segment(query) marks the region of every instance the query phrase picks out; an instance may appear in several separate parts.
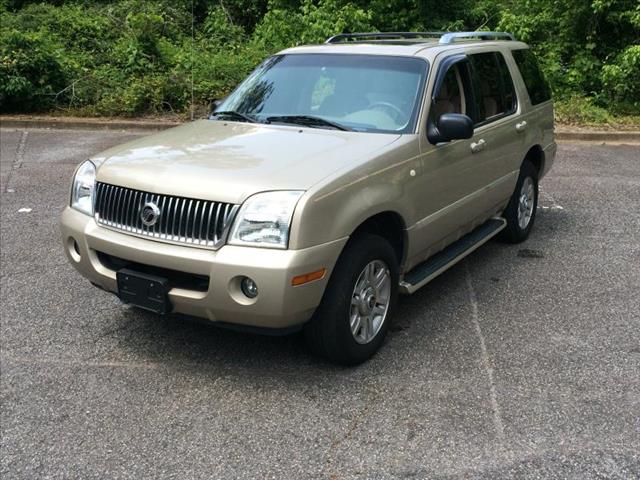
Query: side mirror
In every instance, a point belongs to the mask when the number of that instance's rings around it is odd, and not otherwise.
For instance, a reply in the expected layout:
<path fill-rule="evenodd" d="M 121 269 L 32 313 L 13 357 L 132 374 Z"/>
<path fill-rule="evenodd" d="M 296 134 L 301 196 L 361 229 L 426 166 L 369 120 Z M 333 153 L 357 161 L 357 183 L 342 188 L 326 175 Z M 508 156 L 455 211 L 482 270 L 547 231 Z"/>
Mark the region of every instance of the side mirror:
<path fill-rule="evenodd" d="M 466 115 L 454 113 L 447 113 L 442 115 L 434 122 L 430 120 L 427 131 L 427 136 L 431 144 L 435 144 L 460 139 L 468 139 L 472 137 L 474 132 L 474 128 L 472 119 Z"/>

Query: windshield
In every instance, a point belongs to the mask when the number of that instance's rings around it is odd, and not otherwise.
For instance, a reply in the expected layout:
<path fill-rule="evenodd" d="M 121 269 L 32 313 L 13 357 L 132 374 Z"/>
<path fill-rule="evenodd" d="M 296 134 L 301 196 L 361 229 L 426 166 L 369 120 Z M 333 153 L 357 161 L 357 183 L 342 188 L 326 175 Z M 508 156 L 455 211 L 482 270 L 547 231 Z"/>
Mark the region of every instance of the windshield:
<path fill-rule="evenodd" d="M 231 112 L 248 116 L 260 122 L 287 123 L 303 124 L 320 128 L 330 128 L 332 123 L 339 127 L 366 132 L 404 133 L 413 131 L 427 70 L 427 62 L 421 59 L 408 57 L 331 54 L 289 54 L 271 57 L 264 62 L 217 108 L 217 112 Z M 239 115 L 233 119 L 243 121 Z"/>

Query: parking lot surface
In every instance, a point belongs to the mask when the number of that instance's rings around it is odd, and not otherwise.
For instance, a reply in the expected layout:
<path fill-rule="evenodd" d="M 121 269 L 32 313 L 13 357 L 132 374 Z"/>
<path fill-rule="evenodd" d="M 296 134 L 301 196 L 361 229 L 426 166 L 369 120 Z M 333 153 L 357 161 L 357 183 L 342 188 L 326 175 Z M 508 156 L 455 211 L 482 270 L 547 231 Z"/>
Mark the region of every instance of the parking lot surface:
<path fill-rule="evenodd" d="M 544 180 L 535 231 L 527 242 L 515 246 L 492 241 L 411 297 L 402 297 L 395 323 L 382 351 L 369 362 L 357 368 L 339 368 L 309 355 L 298 337 L 264 337 L 227 331 L 173 317 L 162 318 L 123 307 L 115 297 L 92 287 L 66 261 L 59 239 L 58 216 L 66 202 L 74 166 L 91 155 L 141 134 L 128 132 L 1 130 L 1 319 L 0 332 L 1 478 L 332 478 L 640 478 L 640 146 L 561 144 L 553 172 Z"/>

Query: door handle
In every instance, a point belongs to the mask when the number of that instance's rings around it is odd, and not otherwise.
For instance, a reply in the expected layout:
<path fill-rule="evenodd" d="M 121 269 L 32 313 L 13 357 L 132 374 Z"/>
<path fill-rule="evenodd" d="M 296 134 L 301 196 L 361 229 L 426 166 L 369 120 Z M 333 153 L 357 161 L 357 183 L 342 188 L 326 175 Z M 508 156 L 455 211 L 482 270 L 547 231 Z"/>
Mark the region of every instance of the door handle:
<path fill-rule="evenodd" d="M 527 122 L 526 121 L 522 121 L 522 122 L 516 124 L 515 127 L 515 128 L 518 133 L 522 133 L 525 130 L 527 126 Z"/>
<path fill-rule="evenodd" d="M 476 142 L 471 143 L 471 147 L 472 153 L 477 153 L 483 150 L 486 146 L 486 141 L 483 139 L 481 139 Z"/>

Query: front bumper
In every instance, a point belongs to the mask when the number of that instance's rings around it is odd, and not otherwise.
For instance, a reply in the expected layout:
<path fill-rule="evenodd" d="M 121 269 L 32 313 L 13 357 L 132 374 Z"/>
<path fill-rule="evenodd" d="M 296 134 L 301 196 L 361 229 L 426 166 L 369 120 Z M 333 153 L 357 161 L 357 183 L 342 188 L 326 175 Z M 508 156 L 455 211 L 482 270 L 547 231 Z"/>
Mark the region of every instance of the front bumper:
<path fill-rule="evenodd" d="M 72 264 L 84 277 L 108 291 L 117 292 L 116 271 L 109 268 L 97 257 L 99 252 L 133 262 L 191 274 L 209 276 L 209 286 L 207 292 L 172 287 L 169 297 L 175 312 L 205 318 L 215 322 L 222 322 L 261 328 L 286 328 L 301 324 L 309 319 L 320 302 L 331 272 L 347 238 L 301 250 L 280 250 L 226 245 L 216 251 L 168 244 L 120 233 L 97 225 L 93 218 L 68 207 L 62 213 L 61 228 L 65 253 Z M 255 299 L 246 298 L 239 289 L 238 276 L 248 276 L 257 283 L 260 292 Z M 323 278 L 295 287 L 290 284 L 293 277 L 322 269 L 328 269 Z M 75 252 L 74 239 L 79 252 Z"/>

